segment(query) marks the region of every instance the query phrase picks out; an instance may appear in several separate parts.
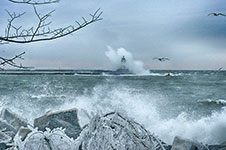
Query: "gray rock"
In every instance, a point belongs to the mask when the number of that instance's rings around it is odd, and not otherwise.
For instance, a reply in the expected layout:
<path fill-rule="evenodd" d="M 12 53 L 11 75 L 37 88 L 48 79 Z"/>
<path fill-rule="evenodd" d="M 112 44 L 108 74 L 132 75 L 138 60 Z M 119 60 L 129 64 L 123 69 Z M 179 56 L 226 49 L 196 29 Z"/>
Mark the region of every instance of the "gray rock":
<path fill-rule="evenodd" d="M 24 140 L 27 136 L 28 134 L 32 132 L 29 128 L 25 127 L 21 127 L 17 133 L 17 134 L 23 142 Z"/>
<path fill-rule="evenodd" d="M 8 146 L 4 143 L 0 143 L 0 150 L 6 150 L 6 149 L 10 147 Z"/>
<path fill-rule="evenodd" d="M 19 150 L 52 150 L 48 141 L 48 139 L 47 141 L 43 133 L 42 132 L 38 132 L 34 134 L 24 140 L 24 144 L 23 144 L 24 146 L 23 147 L 19 147 Z"/>
<path fill-rule="evenodd" d="M 3 132 L 0 131 L 0 143 L 6 143 L 10 142 L 12 138 L 8 135 Z"/>
<path fill-rule="evenodd" d="M 174 139 L 173 143 L 172 148 L 171 150 L 207 150 L 209 149 L 205 146 L 197 142 L 192 141 L 188 139 L 186 139 L 176 136 Z"/>
<path fill-rule="evenodd" d="M 4 120 L 11 125 L 18 131 L 21 126 L 22 126 L 26 127 L 28 124 L 27 122 L 15 113 L 13 112 L 9 109 L 7 108 L 3 108 L 5 109 L 2 109 L 0 116 L 0 118 Z"/>
<path fill-rule="evenodd" d="M 226 146 L 224 145 L 212 145 L 208 146 L 209 150 L 226 150 Z"/>
<path fill-rule="evenodd" d="M 44 131 L 48 128 L 52 129 L 60 127 L 65 128 L 65 131 L 66 135 L 75 139 L 78 137 L 81 131 L 81 128 L 78 122 L 77 111 L 77 109 L 72 109 L 68 110 L 62 111 L 51 113 L 52 112 L 47 113 L 44 115 L 40 117 L 35 119 L 34 122 L 34 127 L 38 127 L 39 130 Z"/>
<path fill-rule="evenodd" d="M 104 115 L 98 115 L 93 116 L 89 123 L 90 124 L 85 125 L 80 135 L 76 140 L 76 145 L 80 147 L 77 149 L 86 150 L 164 150 L 170 148 L 163 142 L 157 137 L 153 135 L 141 125 L 128 117 L 123 115 L 116 112 L 111 112 Z"/>
<path fill-rule="evenodd" d="M 8 143 L 13 139 L 11 137 L 0 131 L 0 150 L 4 150 L 10 147 L 10 146 L 7 145 L 7 143 Z"/>
<path fill-rule="evenodd" d="M 224 141 L 224 142 L 219 145 L 223 145 L 226 146 L 226 141 Z"/>
<path fill-rule="evenodd" d="M 5 120 L 0 119 L 0 131 L 4 132 L 5 134 L 11 137 L 14 137 L 16 133 L 16 129 L 5 121 Z"/>

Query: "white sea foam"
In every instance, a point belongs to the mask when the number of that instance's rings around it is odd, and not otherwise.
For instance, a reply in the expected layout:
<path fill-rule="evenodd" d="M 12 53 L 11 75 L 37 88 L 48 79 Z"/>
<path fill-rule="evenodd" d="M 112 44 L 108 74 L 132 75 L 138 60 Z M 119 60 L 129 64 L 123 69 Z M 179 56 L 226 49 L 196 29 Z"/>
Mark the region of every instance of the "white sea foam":
<path fill-rule="evenodd" d="M 109 46 L 107 47 L 108 49 L 105 53 L 105 54 L 109 59 L 113 65 L 113 69 L 117 69 L 121 67 L 121 59 L 124 55 L 127 61 L 125 65 L 131 72 L 138 74 L 149 74 L 149 71 L 144 69 L 144 65 L 142 61 L 136 60 L 134 60 L 132 53 L 123 48 L 119 48 L 116 50 Z"/>
<path fill-rule="evenodd" d="M 162 73 L 156 73 L 152 72 L 151 71 L 150 76 L 167 76 L 168 74 L 168 72 Z M 171 73 L 170 71 L 170 76 L 182 76 L 184 74 L 180 73 Z"/>
<path fill-rule="evenodd" d="M 212 144 L 218 144 L 222 142 L 226 139 L 226 135 L 224 134 L 226 131 L 226 107 L 220 112 L 213 113 L 210 116 L 192 120 L 189 117 L 187 113 L 181 112 L 177 117 L 169 119 L 163 119 L 160 115 L 157 109 L 156 101 L 160 100 L 158 95 L 153 94 L 143 93 L 127 87 L 114 88 L 108 91 L 106 91 L 109 87 L 102 86 L 98 86 L 94 88 L 92 95 L 85 95 L 76 97 L 75 101 L 68 103 L 66 103 L 57 109 L 64 109 L 73 107 L 77 107 L 79 110 L 84 109 L 88 111 L 89 113 L 94 112 L 101 112 L 105 113 L 111 111 L 117 111 L 125 113 L 129 116 L 133 118 L 137 121 L 145 126 L 150 132 L 154 133 L 160 137 L 161 139 L 169 144 L 172 144 L 173 138 L 178 135 L 187 138 L 205 143 Z M 83 126 L 88 121 L 86 117 L 80 113 L 80 122 Z"/>

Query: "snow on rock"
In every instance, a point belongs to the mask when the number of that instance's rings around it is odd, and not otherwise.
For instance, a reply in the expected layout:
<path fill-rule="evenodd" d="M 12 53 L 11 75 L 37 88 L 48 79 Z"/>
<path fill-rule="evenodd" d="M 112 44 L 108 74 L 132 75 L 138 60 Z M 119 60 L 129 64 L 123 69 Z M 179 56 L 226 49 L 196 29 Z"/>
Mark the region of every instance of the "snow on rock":
<path fill-rule="evenodd" d="M 11 110 L 7 108 L 3 108 L 1 112 L 0 117 L 2 120 L 6 120 L 5 121 L 16 129 L 17 132 L 20 128 L 22 126 L 26 127 L 28 125 L 27 121 L 22 118 L 15 113 L 11 111 Z"/>
<path fill-rule="evenodd" d="M 32 132 L 28 134 L 28 135 L 24 141 L 23 141 L 18 137 L 16 136 L 14 140 L 15 146 L 14 150 L 74 150 L 75 146 L 73 138 L 70 138 L 67 136 L 62 128 L 57 128 L 52 130 L 48 129 L 45 131 L 39 131 L 36 129 L 32 129 Z"/>
<path fill-rule="evenodd" d="M 0 131 L 13 138 L 14 137 L 16 133 L 16 129 L 14 127 L 4 120 L 3 121 L 0 117 Z"/>
<path fill-rule="evenodd" d="M 85 125 L 80 135 L 76 140 L 76 145 L 78 146 L 79 145 L 82 150 L 124 150 L 122 149 L 131 150 L 137 149 L 148 150 L 165 150 L 165 146 L 166 146 L 163 142 L 156 137 L 154 136 L 141 125 L 131 119 L 128 118 L 118 113 L 114 112 L 103 115 L 94 115 L 89 124 Z"/>

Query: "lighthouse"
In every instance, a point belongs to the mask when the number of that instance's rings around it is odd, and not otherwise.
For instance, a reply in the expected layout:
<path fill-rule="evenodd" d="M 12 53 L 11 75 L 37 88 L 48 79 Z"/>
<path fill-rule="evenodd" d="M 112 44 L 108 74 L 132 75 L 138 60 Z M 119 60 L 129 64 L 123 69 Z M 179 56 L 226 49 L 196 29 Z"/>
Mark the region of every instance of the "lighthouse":
<path fill-rule="evenodd" d="M 126 59 L 124 55 L 121 59 L 121 69 L 126 69 Z"/>

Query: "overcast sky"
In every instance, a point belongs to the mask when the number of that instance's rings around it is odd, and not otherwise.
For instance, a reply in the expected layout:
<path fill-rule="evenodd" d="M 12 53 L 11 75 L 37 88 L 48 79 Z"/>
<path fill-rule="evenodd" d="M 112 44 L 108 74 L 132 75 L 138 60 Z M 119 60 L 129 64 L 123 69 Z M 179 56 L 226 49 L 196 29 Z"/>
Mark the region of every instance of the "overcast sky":
<path fill-rule="evenodd" d="M 75 24 L 75 20 L 81 20 L 81 16 L 89 17 L 89 13 L 93 12 L 99 8 L 105 12 L 102 14 L 103 20 L 90 25 L 70 36 L 55 40 L 28 44 L 15 44 L 1 45 L 0 52 L 1 56 L 9 57 L 26 50 L 25 60 L 22 62 L 26 66 L 33 66 L 37 68 L 51 68 L 94 69 L 112 69 L 112 64 L 105 55 L 108 45 L 116 49 L 121 47 L 132 53 L 135 60 L 139 60 L 143 62 L 146 69 L 217 69 L 221 67 L 226 68 L 226 17 L 219 16 L 217 17 L 207 15 L 212 12 L 219 12 L 226 13 L 226 1 L 220 0 L 131 0 L 61 0 L 60 3 L 49 6 L 41 6 L 37 8 L 42 14 L 56 8 L 56 10 L 51 18 L 49 19 L 53 21 L 52 27 L 63 27 L 71 24 Z M 37 20 L 34 15 L 32 7 L 27 5 L 12 4 L 6 0 L 0 0 L 0 34 L 4 35 L 4 29 L 7 24 L 8 17 L 5 9 L 17 12 L 28 12 L 16 23 L 20 24 L 33 25 L 37 25 Z M 161 63 L 151 58 L 156 57 L 167 57 L 171 60 Z"/>

